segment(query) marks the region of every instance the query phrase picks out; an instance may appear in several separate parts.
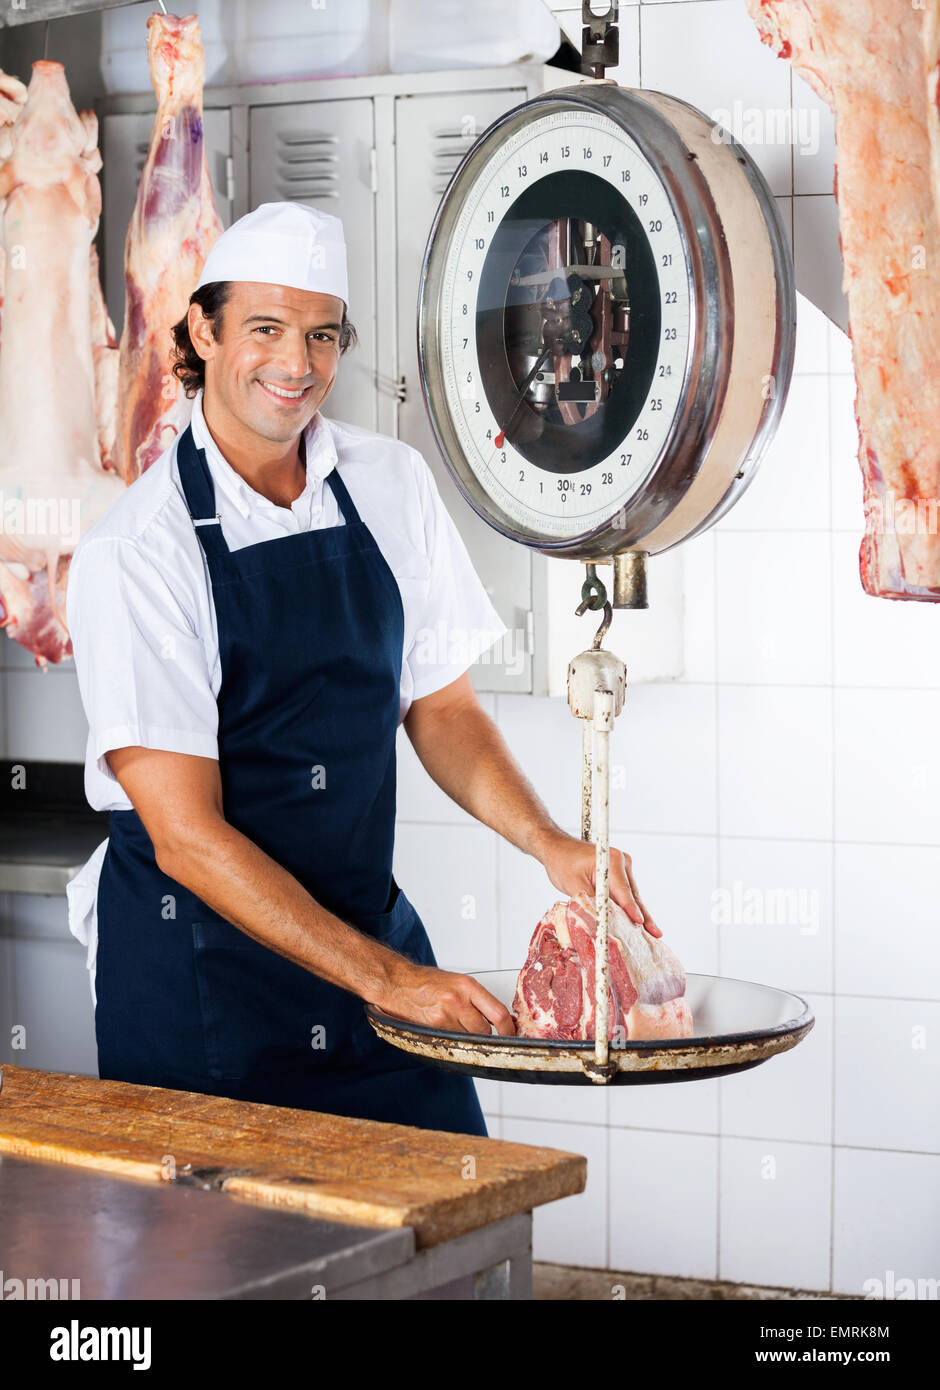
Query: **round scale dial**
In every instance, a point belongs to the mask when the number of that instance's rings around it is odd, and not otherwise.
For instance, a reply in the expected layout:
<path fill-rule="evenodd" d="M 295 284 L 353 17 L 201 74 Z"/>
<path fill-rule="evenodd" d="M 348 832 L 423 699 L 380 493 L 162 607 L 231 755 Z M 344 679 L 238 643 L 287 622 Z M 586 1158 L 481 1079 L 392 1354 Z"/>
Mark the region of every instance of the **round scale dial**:
<path fill-rule="evenodd" d="M 677 220 L 661 181 L 633 139 L 607 117 L 587 111 L 549 114 L 533 120 L 493 152 L 475 180 L 447 247 L 441 287 L 441 363 L 447 401 L 463 454 L 479 481 L 519 531 L 569 537 L 590 529 L 627 503 L 650 473 L 666 442 L 684 384 L 693 308 L 689 277 Z"/>
<path fill-rule="evenodd" d="M 750 161 L 710 138 L 714 127 L 685 103 L 673 103 L 689 128 L 683 131 L 647 98 L 609 85 L 588 85 L 538 97 L 499 118 L 467 155 L 445 192 L 427 247 L 419 308 L 419 353 L 425 396 L 438 444 L 462 492 L 483 518 L 506 535 L 550 552 L 603 556 L 650 536 L 691 488 L 713 443 L 730 383 L 736 288 L 752 294 L 751 277 L 764 278 L 763 308 L 770 301 L 771 343 L 753 342 L 751 371 L 776 360 L 788 380 L 792 358 L 774 304 L 784 306 L 787 251 L 774 201 Z M 739 261 L 738 283 L 716 196 L 704 176 L 710 160 L 738 196 L 743 233 L 767 252 L 762 270 Z M 781 406 L 759 399 L 746 445 L 768 432 Z M 737 482 L 749 473 L 738 450 L 733 461 Z M 676 542 L 661 531 L 652 549 Z"/>

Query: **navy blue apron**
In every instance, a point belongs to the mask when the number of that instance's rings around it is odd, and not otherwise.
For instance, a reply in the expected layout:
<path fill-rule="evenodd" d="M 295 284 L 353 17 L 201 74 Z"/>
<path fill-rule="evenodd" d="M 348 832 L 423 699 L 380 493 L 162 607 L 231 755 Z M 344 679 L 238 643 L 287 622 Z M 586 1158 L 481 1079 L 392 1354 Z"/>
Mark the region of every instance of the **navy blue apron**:
<path fill-rule="evenodd" d="M 297 878 L 318 902 L 359 929 L 421 964 L 436 964 L 426 929 L 392 873 L 396 793 L 396 740 L 404 619 L 398 583 L 335 468 L 326 476 L 347 524 L 305 531 L 229 551 L 217 517 L 211 473 L 188 427 L 178 441 L 178 465 L 185 498 L 208 562 L 220 646 L 219 761 L 225 818 Z M 150 838 L 136 810 L 110 812 L 110 838 L 99 879 L 96 1030 L 100 1077 L 468 1134 L 487 1135 L 472 1079 L 429 1066 L 378 1039 L 365 1018 L 363 1001 L 253 940 L 158 867 Z"/>

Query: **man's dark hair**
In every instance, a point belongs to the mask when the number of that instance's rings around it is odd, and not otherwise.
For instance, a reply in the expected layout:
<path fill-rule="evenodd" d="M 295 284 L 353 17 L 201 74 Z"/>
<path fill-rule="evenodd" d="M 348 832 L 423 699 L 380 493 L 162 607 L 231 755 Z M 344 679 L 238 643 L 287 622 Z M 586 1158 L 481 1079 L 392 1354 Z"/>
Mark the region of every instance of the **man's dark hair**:
<path fill-rule="evenodd" d="M 205 362 L 197 353 L 190 338 L 187 314 L 171 328 L 174 341 L 172 371 L 183 385 L 186 396 L 191 399 L 205 385 Z M 230 281 L 213 281 L 194 291 L 190 297 L 190 304 L 199 304 L 203 314 L 210 322 L 212 334 L 216 341 L 221 341 L 221 327 L 223 311 L 229 297 Z M 341 355 L 359 341 L 354 325 L 348 320 L 344 305 L 339 338 L 339 347 Z"/>

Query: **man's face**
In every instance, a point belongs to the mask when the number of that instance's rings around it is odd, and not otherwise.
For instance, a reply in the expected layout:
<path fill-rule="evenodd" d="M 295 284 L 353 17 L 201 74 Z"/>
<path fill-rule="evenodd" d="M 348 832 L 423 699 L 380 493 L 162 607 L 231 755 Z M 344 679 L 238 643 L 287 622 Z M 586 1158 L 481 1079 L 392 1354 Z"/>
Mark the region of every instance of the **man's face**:
<path fill-rule="evenodd" d="M 337 297 L 278 285 L 233 281 L 221 317 L 221 341 L 216 341 L 198 306 L 189 306 L 189 331 L 206 365 L 206 395 L 246 429 L 273 442 L 287 442 L 296 437 L 316 413 L 332 388 L 340 358 L 339 337 L 344 302 Z"/>

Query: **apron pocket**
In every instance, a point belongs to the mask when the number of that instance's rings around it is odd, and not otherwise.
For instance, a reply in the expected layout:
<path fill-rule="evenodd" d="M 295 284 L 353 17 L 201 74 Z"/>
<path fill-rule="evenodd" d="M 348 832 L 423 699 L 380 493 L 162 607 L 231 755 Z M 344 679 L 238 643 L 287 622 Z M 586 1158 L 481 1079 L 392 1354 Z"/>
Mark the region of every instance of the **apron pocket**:
<path fill-rule="evenodd" d="M 355 1065 L 356 1051 L 352 1041 L 362 1017 L 362 1002 L 357 996 L 325 981 L 250 938 L 225 920 L 192 923 L 193 955 L 209 1076 L 215 1079 L 238 1079 L 275 1074 L 340 1070 Z"/>
<path fill-rule="evenodd" d="M 360 918 L 361 930 L 368 931 L 385 945 L 418 964 L 436 966 L 436 961 L 427 932 L 416 910 L 401 889 L 392 909 L 373 918 Z M 427 1065 L 423 1060 L 387 1043 L 376 1034 L 366 1015 L 364 1001 L 360 1001 L 359 1021 L 353 1039 L 355 1051 L 362 1066 L 367 1070 L 381 1071 Z"/>
<path fill-rule="evenodd" d="M 421 964 L 436 965 L 429 938 L 417 911 L 392 877 L 392 888 L 394 896 L 392 907 L 379 914 L 359 915 L 352 920 L 358 929 L 390 948 Z"/>

